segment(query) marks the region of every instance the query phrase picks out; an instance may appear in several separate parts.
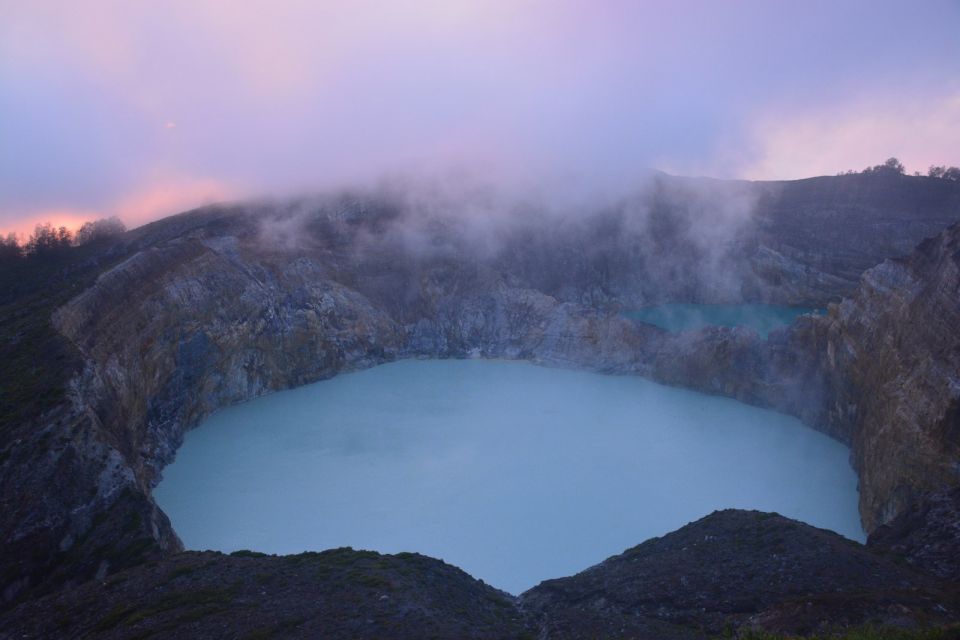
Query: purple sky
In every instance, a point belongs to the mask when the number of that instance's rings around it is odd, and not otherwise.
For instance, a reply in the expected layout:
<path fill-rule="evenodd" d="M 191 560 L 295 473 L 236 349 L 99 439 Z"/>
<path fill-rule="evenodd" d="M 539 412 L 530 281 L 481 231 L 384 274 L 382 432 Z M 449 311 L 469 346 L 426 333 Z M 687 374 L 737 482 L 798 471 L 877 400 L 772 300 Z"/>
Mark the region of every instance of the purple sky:
<path fill-rule="evenodd" d="M 597 189 L 622 188 L 649 166 L 675 173 L 750 178 L 793 178 L 859 168 L 896 154 L 912 172 L 934 163 L 960 164 L 960 1 L 695 2 L 464 0 L 234 1 L 223 0 L 97 1 L 0 0 L 0 229 L 24 229 L 40 218 L 67 223 L 116 213 L 132 225 L 212 200 L 320 189 L 400 173 L 438 173 L 451 167 L 479 172 L 505 182 L 573 181 Z"/>

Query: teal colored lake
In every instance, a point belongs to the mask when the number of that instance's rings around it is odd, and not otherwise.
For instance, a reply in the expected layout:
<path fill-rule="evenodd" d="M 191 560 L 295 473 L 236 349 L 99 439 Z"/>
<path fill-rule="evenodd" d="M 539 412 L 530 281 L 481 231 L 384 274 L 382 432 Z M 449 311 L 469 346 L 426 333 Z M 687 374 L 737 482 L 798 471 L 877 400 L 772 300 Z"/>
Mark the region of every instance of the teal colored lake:
<path fill-rule="evenodd" d="M 784 415 L 730 400 L 659 385 L 638 377 L 620 377 L 541 367 L 521 362 L 465 360 L 411 360 L 389 364 L 255 400 L 219 411 L 190 433 L 153 494 L 188 548 L 289 553 L 343 546 L 387 552 L 416 551 L 443 559 L 496 586 L 516 594 L 545 579 L 572 574 L 654 536 L 661 535 L 720 508 L 737 507 L 776 511 L 863 541 L 857 511 L 857 482 L 844 446 Z"/>
<path fill-rule="evenodd" d="M 790 324 L 800 315 L 820 312 L 814 308 L 756 304 L 704 304 L 672 303 L 625 312 L 628 317 L 675 332 L 690 331 L 709 326 L 740 326 L 755 329 L 764 339 L 773 330 Z"/>

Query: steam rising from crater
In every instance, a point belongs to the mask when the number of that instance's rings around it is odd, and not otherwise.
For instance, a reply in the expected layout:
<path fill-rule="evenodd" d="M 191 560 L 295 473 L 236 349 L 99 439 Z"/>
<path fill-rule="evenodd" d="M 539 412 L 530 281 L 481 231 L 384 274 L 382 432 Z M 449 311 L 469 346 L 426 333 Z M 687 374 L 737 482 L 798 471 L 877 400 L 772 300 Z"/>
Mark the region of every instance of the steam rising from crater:
<path fill-rule="evenodd" d="M 926 2 L 920 6 L 860 1 L 789 6 L 757 2 L 622 2 L 434 0 L 222 3 L 218 0 L 174 0 L 161 3 L 35 1 L 3 4 L 0 17 L 0 229 L 44 215 L 61 220 L 118 214 L 131 226 L 204 203 L 362 183 L 402 170 L 419 176 L 447 170 L 488 173 L 554 193 L 576 182 L 604 194 L 632 188 L 644 166 L 675 173 L 724 177 L 793 177 L 858 168 L 897 154 L 911 170 L 957 161 L 960 60 L 956 35 L 957 4 L 946 0 Z"/>
<path fill-rule="evenodd" d="M 308 251 L 321 246 L 349 253 L 355 263 L 395 256 L 397 265 L 427 264 L 448 260 L 529 278 L 528 285 L 568 299 L 562 280 L 574 270 L 589 270 L 598 287 L 613 287 L 605 295 L 616 295 L 617 281 L 646 279 L 653 290 L 676 293 L 675 298 L 692 301 L 740 301 L 744 279 L 749 277 L 748 257 L 758 232 L 755 207 L 762 192 L 747 182 L 678 178 L 649 170 L 616 191 L 598 191 L 594 186 L 571 182 L 544 189 L 544 183 L 475 172 L 441 172 L 433 175 L 396 174 L 368 185 L 295 199 L 252 203 L 249 208 L 258 227 L 258 238 L 265 248 L 289 251 Z"/>

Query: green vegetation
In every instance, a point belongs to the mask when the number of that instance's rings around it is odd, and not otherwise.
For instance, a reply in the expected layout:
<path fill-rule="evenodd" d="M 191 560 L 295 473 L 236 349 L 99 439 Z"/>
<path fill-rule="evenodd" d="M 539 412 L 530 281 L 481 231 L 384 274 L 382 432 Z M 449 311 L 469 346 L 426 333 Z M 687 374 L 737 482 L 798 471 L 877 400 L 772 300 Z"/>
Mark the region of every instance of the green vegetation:
<path fill-rule="evenodd" d="M 268 554 L 260 552 L 244 549 L 238 550 L 228 554 L 233 557 L 242 557 L 257 558 L 268 557 Z"/>
<path fill-rule="evenodd" d="M 367 574 L 359 570 L 350 571 L 346 576 L 346 579 L 358 585 L 373 589 L 382 589 L 391 590 L 395 587 L 390 580 L 374 574 Z"/>
<path fill-rule="evenodd" d="M 880 164 L 869 166 L 859 172 L 852 170 L 841 172 L 837 175 L 853 175 L 858 173 L 868 175 L 906 175 L 906 168 L 896 157 L 892 157 Z M 960 168 L 955 166 L 937 165 L 930 165 L 926 174 L 926 177 L 951 181 L 960 181 Z M 918 177 L 925 175 L 918 171 L 914 171 L 913 176 Z"/>
<path fill-rule="evenodd" d="M 189 575 L 193 573 L 201 567 L 194 565 L 182 565 L 171 570 L 167 577 L 168 581 L 184 576 Z"/>
<path fill-rule="evenodd" d="M 0 262 L 0 362 L 5 363 L 0 369 L 0 435 L 9 436 L 11 429 L 49 409 L 62 399 L 70 376 L 80 364 L 80 357 L 76 349 L 54 329 L 50 318 L 54 310 L 91 285 L 100 272 L 118 262 L 124 256 L 110 253 L 110 241 L 99 241 L 76 247 L 68 247 Z"/>
<path fill-rule="evenodd" d="M 93 631 L 98 632 L 103 632 L 112 629 L 129 617 L 137 610 L 134 606 L 118 605 L 112 609 L 94 626 Z"/>
<path fill-rule="evenodd" d="M 113 545 L 108 543 L 101 546 L 99 554 L 104 557 L 115 567 L 127 567 L 141 564 L 147 560 L 150 555 L 156 548 L 156 541 L 149 537 L 139 537 L 126 544 Z"/>
<path fill-rule="evenodd" d="M 955 166 L 935 165 L 931 165 L 928 170 L 927 175 L 929 177 L 954 181 L 960 181 L 960 168 Z"/>
<path fill-rule="evenodd" d="M 194 591 L 176 591 L 165 595 L 154 605 L 140 610 L 135 606 L 118 605 L 111 610 L 94 626 L 93 631 L 98 633 L 107 631 L 121 625 L 130 626 L 159 614 L 183 608 L 191 610 L 177 618 L 180 623 L 198 619 L 223 610 L 233 601 L 237 591 L 237 585 L 219 589 L 202 589 Z"/>

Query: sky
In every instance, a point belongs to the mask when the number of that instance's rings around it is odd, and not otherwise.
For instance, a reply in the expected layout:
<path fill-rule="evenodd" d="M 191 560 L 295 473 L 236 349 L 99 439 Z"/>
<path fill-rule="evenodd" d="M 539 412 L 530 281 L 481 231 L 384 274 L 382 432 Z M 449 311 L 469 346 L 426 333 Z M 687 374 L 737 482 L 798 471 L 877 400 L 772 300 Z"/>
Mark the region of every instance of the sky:
<path fill-rule="evenodd" d="M 213 201 L 288 194 L 376 182 L 385 176 L 474 172 L 505 183 L 577 183 L 597 190 L 626 188 L 650 167 L 677 174 L 754 179 L 789 179 L 862 168 L 897 155 L 911 172 L 936 164 L 960 164 L 960 0 L 785 1 L 455 0 L 164 0 L 0 0 L 0 230 L 26 231 L 42 219 L 74 226 L 85 220 L 117 214 L 130 226 Z"/>

